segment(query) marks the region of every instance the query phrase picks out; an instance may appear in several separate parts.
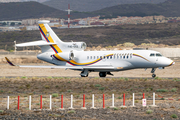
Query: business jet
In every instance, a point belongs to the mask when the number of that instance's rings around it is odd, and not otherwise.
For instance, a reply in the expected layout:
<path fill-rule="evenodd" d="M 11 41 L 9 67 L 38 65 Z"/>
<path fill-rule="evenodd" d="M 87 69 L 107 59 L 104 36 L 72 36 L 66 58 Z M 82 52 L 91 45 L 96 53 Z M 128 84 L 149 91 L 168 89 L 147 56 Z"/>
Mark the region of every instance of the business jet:
<path fill-rule="evenodd" d="M 41 48 L 42 53 L 36 56 L 39 59 L 55 65 L 47 66 L 29 66 L 15 65 L 6 57 L 7 62 L 12 66 L 26 67 L 43 68 L 63 68 L 80 71 L 81 73 L 80 72 L 81 77 L 88 77 L 89 73 L 92 72 L 99 72 L 99 76 L 102 77 L 106 77 L 106 75 L 114 75 L 110 72 L 124 71 L 125 70 L 144 68 L 144 69 L 151 68 L 152 78 L 156 77 L 155 71 L 157 68 L 162 69 L 163 69 L 176 63 L 172 61 L 172 60 L 163 56 L 158 52 L 151 50 L 130 50 L 108 51 L 84 51 L 86 48 L 86 43 L 82 42 L 65 42 L 61 41 L 48 24 L 50 22 L 46 20 L 38 21 L 40 33 L 42 38 L 42 40 L 37 41 L 18 44 L 16 44 L 17 47 L 34 46 L 40 46 Z"/>

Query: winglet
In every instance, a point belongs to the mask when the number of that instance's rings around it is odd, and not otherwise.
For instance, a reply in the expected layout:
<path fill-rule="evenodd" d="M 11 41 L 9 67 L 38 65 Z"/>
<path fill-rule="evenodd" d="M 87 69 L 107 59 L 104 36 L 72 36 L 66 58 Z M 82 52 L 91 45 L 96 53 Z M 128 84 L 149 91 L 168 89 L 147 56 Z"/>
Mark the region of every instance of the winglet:
<path fill-rule="evenodd" d="M 5 56 L 6 61 L 12 66 L 16 66 L 6 57 Z"/>

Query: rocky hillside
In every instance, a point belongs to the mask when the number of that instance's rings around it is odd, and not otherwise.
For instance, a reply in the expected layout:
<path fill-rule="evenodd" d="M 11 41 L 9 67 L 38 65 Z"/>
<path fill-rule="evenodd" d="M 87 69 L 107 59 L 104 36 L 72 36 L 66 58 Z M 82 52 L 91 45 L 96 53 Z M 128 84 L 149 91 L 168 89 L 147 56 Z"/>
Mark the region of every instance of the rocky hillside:
<path fill-rule="evenodd" d="M 55 29 L 55 33 L 64 41 L 66 42 L 70 42 L 72 40 L 76 42 L 78 41 L 82 41 L 86 42 L 89 47 L 98 46 L 103 46 L 101 47 L 108 46 L 114 46 L 118 44 L 122 44 L 128 42 L 134 43 L 136 45 L 140 45 L 143 43 L 150 43 L 170 45 L 179 45 L 180 43 L 179 38 L 180 40 L 180 23 L 168 23 L 164 24 L 155 24 L 135 25 L 123 25 L 119 26 L 103 27 L 82 28 L 66 29 Z M 15 40 L 19 43 L 40 40 L 41 38 L 39 31 L 22 31 L 18 32 L 0 32 L 0 49 L 13 49 L 13 45 Z"/>
<path fill-rule="evenodd" d="M 167 0 L 49 0 L 51 1 L 47 1 L 42 4 L 44 4 L 55 8 L 61 10 L 66 10 L 69 3 L 71 5 L 71 9 L 75 11 L 86 12 L 94 11 L 99 10 L 104 8 L 113 6 L 118 5 L 125 4 L 129 4 L 146 3 L 151 3 L 155 4 L 164 2 L 165 1 Z"/>

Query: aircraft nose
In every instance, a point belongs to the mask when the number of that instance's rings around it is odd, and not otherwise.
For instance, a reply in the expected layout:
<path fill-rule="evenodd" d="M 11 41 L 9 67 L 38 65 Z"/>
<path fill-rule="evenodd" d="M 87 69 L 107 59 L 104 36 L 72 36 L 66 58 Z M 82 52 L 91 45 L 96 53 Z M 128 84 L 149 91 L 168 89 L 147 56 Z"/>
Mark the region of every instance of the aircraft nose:
<path fill-rule="evenodd" d="M 171 60 L 170 64 L 168 66 L 174 65 L 175 63 L 175 62 Z"/>
<path fill-rule="evenodd" d="M 169 66 L 176 64 L 175 63 L 173 60 Z"/>

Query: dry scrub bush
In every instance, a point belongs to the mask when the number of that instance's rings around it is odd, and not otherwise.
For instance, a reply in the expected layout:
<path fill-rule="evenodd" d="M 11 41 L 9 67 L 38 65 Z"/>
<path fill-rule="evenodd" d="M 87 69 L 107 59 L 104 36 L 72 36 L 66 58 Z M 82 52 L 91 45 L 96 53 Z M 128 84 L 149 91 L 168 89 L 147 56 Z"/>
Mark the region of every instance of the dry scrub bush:
<path fill-rule="evenodd" d="M 127 47 L 132 47 L 136 44 L 128 42 L 127 42 L 122 44 L 124 45 L 122 46 Z"/>

